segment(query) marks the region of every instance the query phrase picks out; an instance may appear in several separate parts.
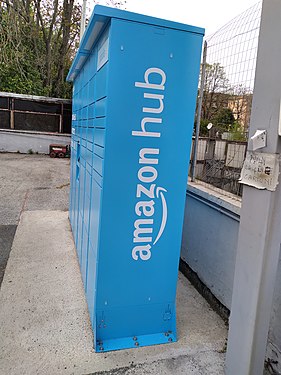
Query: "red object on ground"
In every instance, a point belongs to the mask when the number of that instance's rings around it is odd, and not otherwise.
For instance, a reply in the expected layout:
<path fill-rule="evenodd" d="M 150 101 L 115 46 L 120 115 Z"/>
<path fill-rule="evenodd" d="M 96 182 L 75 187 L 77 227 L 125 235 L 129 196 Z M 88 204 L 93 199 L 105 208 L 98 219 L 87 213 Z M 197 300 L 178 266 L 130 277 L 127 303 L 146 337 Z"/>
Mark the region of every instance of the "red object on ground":
<path fill-rule="evenodd" d="M 50 144 L 49 149 L 49 153 L 50 157 L 54 158 L 55 157 L 63 158 L 69 156 L 69 147 L 68 145 L 54 144 Z"/>

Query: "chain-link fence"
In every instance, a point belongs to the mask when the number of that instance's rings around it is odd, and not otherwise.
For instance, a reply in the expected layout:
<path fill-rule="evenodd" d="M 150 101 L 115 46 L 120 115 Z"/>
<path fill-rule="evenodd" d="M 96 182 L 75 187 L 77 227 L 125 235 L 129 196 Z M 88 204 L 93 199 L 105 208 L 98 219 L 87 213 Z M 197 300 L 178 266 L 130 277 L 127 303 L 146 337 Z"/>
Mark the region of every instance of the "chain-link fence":
<path fill-rule="evenodd" d="M 197 126 L 194 138 L 190 173 L 193 180 L 199 180 L 204 184 L 210 184 L 215 187 L 237 195 L 242 195 L 242 187 L 238 182 L 247 147 L 248 133 L 251 111 L 256 62 L 262 2 L 260 1 L 225 25 L 212 35 L 206 38 L 205 49 L 201 66 L 201 78 L 197 110 Z"/>

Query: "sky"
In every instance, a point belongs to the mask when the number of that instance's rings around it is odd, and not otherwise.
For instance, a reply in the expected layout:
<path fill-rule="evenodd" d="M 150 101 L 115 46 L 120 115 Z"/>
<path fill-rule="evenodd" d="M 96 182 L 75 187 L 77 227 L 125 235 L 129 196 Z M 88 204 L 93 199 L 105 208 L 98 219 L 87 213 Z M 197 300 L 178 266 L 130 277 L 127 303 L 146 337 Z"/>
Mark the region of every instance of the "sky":
<path fill-rule="evenodd" d="M 171 20 L 205 28 L 206 30 L 206 35 L 212 34 L 229 21 L 234 18 L 239 14 L 258 2 L 258 0 L 169 0 L 127 0 L 126 10 Z M 104 1 L 100 1 L 101 4 Z"/>

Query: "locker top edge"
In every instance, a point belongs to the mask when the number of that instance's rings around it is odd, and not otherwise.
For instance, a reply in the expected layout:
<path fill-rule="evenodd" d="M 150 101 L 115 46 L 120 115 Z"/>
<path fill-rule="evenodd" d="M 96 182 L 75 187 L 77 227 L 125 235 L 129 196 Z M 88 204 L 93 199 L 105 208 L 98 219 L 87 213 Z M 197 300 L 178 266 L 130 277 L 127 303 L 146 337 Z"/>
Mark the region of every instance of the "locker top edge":
<path fill-rule="evenodd" d="M 147 24 L 164 28 L 169 28 L 196 34 L 203 36 L 205 31 L 203 28 L 188 25 L 176 22 L 153 17 L 109 7 L 99 5 L 95 5 L 94 9 L 76 54 L 66 79 L 68 81 L 74 81 L 90 54 L 93 47 L 109 21 L 113 18 Z"/>

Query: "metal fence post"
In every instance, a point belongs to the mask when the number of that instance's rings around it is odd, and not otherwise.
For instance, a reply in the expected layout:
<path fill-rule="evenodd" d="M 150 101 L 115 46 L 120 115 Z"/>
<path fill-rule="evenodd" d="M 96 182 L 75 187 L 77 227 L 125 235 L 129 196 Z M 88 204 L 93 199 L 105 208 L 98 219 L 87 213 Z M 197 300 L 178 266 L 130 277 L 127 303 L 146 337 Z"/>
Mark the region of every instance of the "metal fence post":
<path fill-rule="evenodd" d="M 10 129 L 14 129 L 15 128 L 14 113 L 14 98 L 11 99 L 10 115 Z"/>
<path fill-rule="evenodd" d="M 201 72 L 201 79 L 199 93 L 199 98 L 197 111 L 196 122 L 196 131 L 194 143 L 193 148 L 192 169 L 191 172 L 191 180 L 194 181 L 195 179 L 196 170 L 197 156 L 197 152 L 199 139 L 200 125 L 202 106 L 204 91 L 205 73 L 206 69 L 207 47 L 207 42 L 205 41 L 204 43 L 203 56 Z"/>
<path fill-rule="evenodd" d="M 63 111 L 64 107 L 62 102 L 60 106 L 61 108 L 61 109 L 59 117 L 59 133 L 62 133 L 63 131 Z"/>
<path fill-rule="evenodd" d="M 85 30 L 86 24 L 86 12 L 87 4 L 87 0 L 83 0 L 82 5 L 81 13 L 80 28 L 80 43 L 81 41 Z"/>

